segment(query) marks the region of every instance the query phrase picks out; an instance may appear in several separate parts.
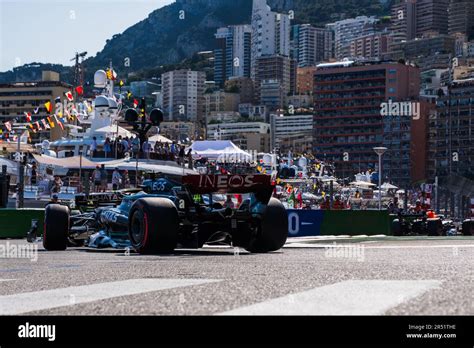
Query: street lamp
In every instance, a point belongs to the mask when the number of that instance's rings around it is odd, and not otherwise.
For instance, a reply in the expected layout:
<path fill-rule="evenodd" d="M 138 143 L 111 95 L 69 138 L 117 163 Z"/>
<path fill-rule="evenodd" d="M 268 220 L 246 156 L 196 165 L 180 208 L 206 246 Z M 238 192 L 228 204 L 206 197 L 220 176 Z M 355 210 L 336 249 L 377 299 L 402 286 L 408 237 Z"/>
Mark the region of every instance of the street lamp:
<path fill-rule="evenodd" d="M 384 154 L 388 149 L 385 147 L 374 147 L 373 149 L 375 152 L 379 157 L 379 186 L 379 210 L 382 210 L 382 197 L 381 193 L 382 179 L 382 157 Z"/>

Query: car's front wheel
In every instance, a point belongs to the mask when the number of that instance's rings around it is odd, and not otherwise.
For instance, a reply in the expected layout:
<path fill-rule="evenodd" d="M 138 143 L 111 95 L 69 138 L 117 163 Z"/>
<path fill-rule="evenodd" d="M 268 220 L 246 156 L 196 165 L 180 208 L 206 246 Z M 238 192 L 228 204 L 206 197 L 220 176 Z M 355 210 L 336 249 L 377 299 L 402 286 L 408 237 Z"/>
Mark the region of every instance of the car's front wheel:
<path fill-rule="evenodd" d="M 45 215 L 43 237 L 43 245 L 46 250 L 51 251 L 58 251 L 67 249 L 70 217 L 70 212 L 68 207 L 57 204 L 49 204 L 45 210 Z"/>
<path fill-rule="evenodd" d="M 132 246 L 138 253 L 143 254 L 168 253 L 173 251 L 177 247 L 178 238 L 179 220 L 177 208 L 171 200 L 163 198 L 143 198 L 136 201 L 131 208 L 129 216 L 129 235 Z"/>

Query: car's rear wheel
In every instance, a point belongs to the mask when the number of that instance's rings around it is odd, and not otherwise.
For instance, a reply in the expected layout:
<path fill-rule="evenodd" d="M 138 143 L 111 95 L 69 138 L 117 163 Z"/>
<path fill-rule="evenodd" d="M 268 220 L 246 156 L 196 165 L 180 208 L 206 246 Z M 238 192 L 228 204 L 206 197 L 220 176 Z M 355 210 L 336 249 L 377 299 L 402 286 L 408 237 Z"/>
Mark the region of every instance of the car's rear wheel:
<path fill-rule="evenodd" d="M 286 242 L 288 234 L 288 216 L 285 208 L 281 202 L 275 198 L 271 198 L 266 208 L 260 225 L 257 229 L 255 238 L 251 241 L 249 246 L 246 249 L 251 252 L 256 253 L 264 253 L 278 250 L 282 248 Z"/>
<path fill-rule="evenodd" d="M 396 219 L 392 221 L 391 227 L 392 235 L 395 236 L 403 236 L 402 224 L 401 223 L 399 219 Z"/>
<path fill-rule="evenodd" d="M 176 248 L 178 240 L 179 219 L 176 207 L 171 200 L 163 198 L 143 198 L 136 201 L 131 208 L 129 216 L 129 235 L 131 243 L 134 249 L 141 254 L 170 253 Z"/>
<path fill-rule="evenodd" d="M 474 220 L 473 220 L 467 219 L 469 220 L 465 220 L 462 224 L 462 234 L 465 236 L 469 236 L 473 235 L 474 225 Z"/>
<path fill-rule="evenodd" d="M 53 251 L 66 250 L 68 241 L 70 211 L 68 207 L 56 204 L 49 204 L 45 210 L 45 215 L 43 237 L 43 245 L 46 250 Z"/>
<path fill-rule="evenodd" d="M 441 220 L 439 218 L 435 218 L 433 219 L 428 219 L 426 224 L 427 228 L 426 226 L 428 236 L 441 236 L 443 233 L 443 228 Z"/>

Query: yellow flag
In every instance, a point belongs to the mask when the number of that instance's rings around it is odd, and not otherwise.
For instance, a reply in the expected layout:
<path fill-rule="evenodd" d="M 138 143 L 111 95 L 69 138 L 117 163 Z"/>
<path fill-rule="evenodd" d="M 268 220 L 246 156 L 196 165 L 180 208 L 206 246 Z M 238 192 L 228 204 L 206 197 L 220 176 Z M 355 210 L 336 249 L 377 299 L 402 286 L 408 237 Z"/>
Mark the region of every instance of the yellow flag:
<path fill-rule="evenodd" d="M 51 101 L 50 103 L 49 101 L 44 104 L 44 105 L 46 109 L 48 112 L 49 113 L 53 112 L 52 111 L 52 106 Z"/>
<path fill-rule="evenodd" d="M 49 117 L 47 117 L 47 120 L 51 128 L 54 128 L 55 126 L 55 125 L 51 118 Z"/>

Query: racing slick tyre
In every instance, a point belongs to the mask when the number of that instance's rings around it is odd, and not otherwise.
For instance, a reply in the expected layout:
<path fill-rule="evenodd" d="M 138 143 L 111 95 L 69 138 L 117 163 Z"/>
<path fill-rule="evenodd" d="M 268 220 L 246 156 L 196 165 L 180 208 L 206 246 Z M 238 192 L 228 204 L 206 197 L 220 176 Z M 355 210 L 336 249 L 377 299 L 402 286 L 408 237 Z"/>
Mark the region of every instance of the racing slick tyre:
<path fill-rule="evenodd" d="M 396 219 L 392 221 L 391 227 L 392 235 L 395 236 L 403 236 L 402 225 L 400 221 L 401 220 Z"/>
<path fill-rule="evenodd" d="M 43 237 L 43 245 L 46 250 L 51 251 L 57 251 L 66 250 L 68 241 L 69 223 L 70 212 L 68 207 L 57 204 L 49 204 L 45 210 L 45 215 Z"/>
<path fill-rule="evenodd" d="M 285 208 L 281 202 L 275 198 L 271 198 L 267 206 L 260 225 L 257 230 L 257 234 L 246 249 L 253 253 L 265 253 L 281 249 L 286 242 L 288 234 L 288 216 Z"/>
<path fill-rule="evenodd" d="M 474 221 L 469 219 L 467 220 L 465 220 L 462 224 L 462 232 L 463 236 L 469 236 L 473 235 L 474 225 Z"/>
<path fill-rule="evenodd" d="M 436 219 L 428 219 L 426 225 L 427 223 L 427 232 L 428 236 L 441 236 L 443 228 L 441 220 L 438 218 L 434 218 Z"/>
<path fill-rule="evenodd" d="M 171 200 L 163 198 L 143 198 L 136 201 L 132 206 L 129 216 L 129 235 L 132 246 L 138 253 L 143 254 L 168 253 L 172 252 L 177 246 L 178 238 L 179 220 L 177 208 Z"/>

